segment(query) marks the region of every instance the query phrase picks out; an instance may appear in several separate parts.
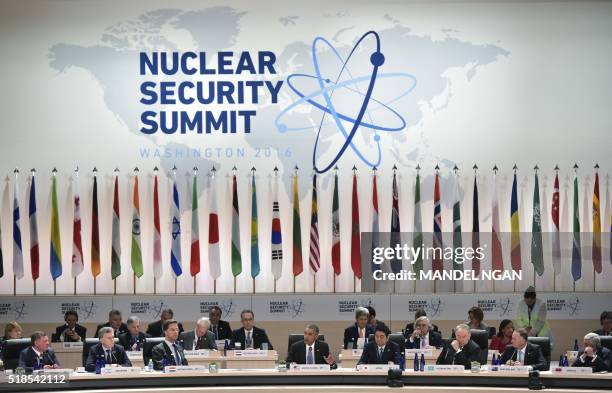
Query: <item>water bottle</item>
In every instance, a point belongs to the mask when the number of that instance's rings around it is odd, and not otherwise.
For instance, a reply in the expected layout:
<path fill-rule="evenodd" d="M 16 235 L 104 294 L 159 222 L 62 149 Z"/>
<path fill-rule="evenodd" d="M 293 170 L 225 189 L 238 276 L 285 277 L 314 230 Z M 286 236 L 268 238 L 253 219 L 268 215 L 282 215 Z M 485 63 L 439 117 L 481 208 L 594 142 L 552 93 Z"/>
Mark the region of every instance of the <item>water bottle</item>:
<path fill-rule="evenodd" d="M 399 362 L 399 367 L 401 371 L 404 371 L 405 369 L 405 354 L 401 352 Z"/>
<path fill-rule="evenodd" d="M 162 360 L 162 368 L 163 372 L 166 372 L 166 368 L 170 363 L 166 356 L 164 356 Z"/>
<path fill-rule="evenodd" d="M 423 372 L 425 368 L 425 362 L 424 353 L 421 353 L 420 366 L 420 368 L 419 368 L 421 372 Z"/>
<path fill-rule="evenodd" d="M 152 372 L 154 371 L 154 367 L 152 359 L 149 359 L 149 361 L 147 365 L 147 372 L 153 373 Z"/>
<path fill-rule="evenodd" d="M 419 371 L 419 362 L 418 355 L 419 354 L 415 353 L 413 365 L 413 370 L 415 371 Z"/>
<path fill-rule="evenodd" d="M 567 356 L 568 355 L 564 355 L 564 367 L 569 367 L 569 362 Z"/>
<path fill-rule="evenodd" d="M 102 356 L 98 356 L 96 359 L 95 364 L 95 374 L 101 374 L 101 370 L 104 366 L 104 360 Z"/>
<path fill-rule="evenodd" d="M 574 346 L 573 350 L 575 351 L 579 351 L 579 348 L 578 341 L 579 340 L 575 339 Z"/>
<path fill-rule="evenodd" d="M 223 356 L 225 357 L 227 356 L 227 352 L 229 348 L 229 342 L 226 338 L 224 345 L 223 352 Z"/>
<path fill-rule="evenodd" d="M 564 367 L 564 360 L 563 355 L 560 355 L 559 363 L 559 367 Z"/>

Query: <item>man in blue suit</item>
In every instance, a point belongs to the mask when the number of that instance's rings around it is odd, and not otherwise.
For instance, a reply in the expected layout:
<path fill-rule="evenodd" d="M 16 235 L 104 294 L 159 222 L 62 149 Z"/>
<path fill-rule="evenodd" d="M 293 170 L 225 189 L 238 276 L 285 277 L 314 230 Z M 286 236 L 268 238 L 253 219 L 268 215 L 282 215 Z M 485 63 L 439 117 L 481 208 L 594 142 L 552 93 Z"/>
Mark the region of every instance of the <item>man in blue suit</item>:
<path fill-rule="evenodd" d="M 49 348 L 49 337 L 44 332 L 38 331 L 32 334 L 31 339 L 31 346 L 21 351 L 18 362 L 18 367 L 24 368 L 28 372 L 38 369 L 60 368 L 60 364 L 52 348 Z"/>
<path fill-rule="evenodd" d="M 348 343 L 352 343 L 352 348 L 357 348 L 358 340 L 360 338 L 367 339 L 370 334 L 374 334 L 374 328 L 368 324 L 369 318 L 369 312 L 366 308 L 362 307 L 358 307 L 356 310 L 355 315 L 356 322 L 352 325 L 346 328 L 344 332 L 344 349 L 348 349 Z"/>
<path fill-rule="evenodd" d="M 363 350 L 361 357 L 358 362 L 358 364 L 399 364 L 401 355 L 399 346 L 389 339 L 390 330 L 385 326 L 378 326 L 376 329 L 373 342 L 368 343 Z"/>
<path fill-rule="evenodd" d="M 115 364 L 120 366 L 131 367 L 132 365 L 123 347 L 114 343 L 114 331 L 112 327 L 102 327 L 98 333 L 99 343 L 91 347 L 89 350 L 85 366 L 86 371 L 93 372 L 96 370 L 96 359 L 104 359 L 104 364 L 107 365 Z"/>

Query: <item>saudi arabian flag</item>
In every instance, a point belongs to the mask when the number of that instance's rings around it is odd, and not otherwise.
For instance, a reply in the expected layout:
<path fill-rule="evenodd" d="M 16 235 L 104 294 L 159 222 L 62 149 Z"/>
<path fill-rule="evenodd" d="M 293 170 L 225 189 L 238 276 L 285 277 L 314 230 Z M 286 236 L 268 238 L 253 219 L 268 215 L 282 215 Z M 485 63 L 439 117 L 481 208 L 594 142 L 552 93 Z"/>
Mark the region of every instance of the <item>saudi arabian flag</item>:
<path fill-rule="evenodd" d="M 141 249 L 141 231 L 139 209 L 139 193 L 138 176 L 134 176 L 133 201 L 132 228 L 131 266 L 135 276 L 139 278 L 144 274 Z"/>
<path fill-rule="evenodd" d="M 422 247 L 423 240 L 422 229 L 421 205 L 420 202 L 420 176 L 418 172 L 418 166 L 417 168 L 417 172 L 415 190 L 415 199 L 414 228 L 414 235 L 413 247 L 416 249 Z M 423 270 L 423 262 L 422 253 L 419 253 L 417 258 L 413 266 L 413 272 L 418 273 Z"/>
<path fill-rule="evenodd" d="M 535 272 L 540 276 L 542 276 L 544 269 L 544 267 L 542 237 L 541 218 L 541 210 L 539 192 L 539 185 L 537 172 L 536 171 L 535 176 L 534 188 L 533 205 L 532 232 L 531 253 L 531 257 Z"/>
<path fill-rule="evenodd" d="M 240 249 L 240 236 L 239 213 L 239 209 L 237 192 L 237 188 L 236 175 L 234 174 L 232 178 L 232 204 L 233 208 L 232 213 L 232 251 L 231 255 L 232 261 L 232 273 L 234 277 L 240 275 L 242 271 L 242 265 Z"/>

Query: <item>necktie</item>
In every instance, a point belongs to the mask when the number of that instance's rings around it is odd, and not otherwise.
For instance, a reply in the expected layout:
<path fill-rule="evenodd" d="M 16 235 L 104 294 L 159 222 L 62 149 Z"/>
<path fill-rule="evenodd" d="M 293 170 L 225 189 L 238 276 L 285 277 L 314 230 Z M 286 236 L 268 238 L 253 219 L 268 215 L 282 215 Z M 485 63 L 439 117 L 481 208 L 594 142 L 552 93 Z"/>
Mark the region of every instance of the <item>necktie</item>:
<path fill-rule="evenodd" d="M 421 339 L 421 348 L 426 348 L 428 345 L 428 338 L 427 336 L 423 336 Z"/>
<path fill-rule="evenodd" d="M 219 339 L 217 330 L 217 326 L 215 324 L 213 327 L 213 332 L 216 340 L 218 340 Z"/>
<path fill-rule="evenodd" d="M 314 360 L 312 348 L 310 345 L 308 348 L 308 352 L 306 362 L 308 364 L 314 364 Z"/>
<path fill-rule="evenodd" d="M 181 365 L 182 363 L 178 350 L 178 347 L 176 343 L 174 343 L 173 346 L 174 351 L 175 365 Z"/>
<path fill-rule="evenodd" d="M 246 343 L 245 341 L 246 347 L 246 348 L 250 348 L 252 347 L 252 343 L 251 332 L 247 332 Z"/>
<path fill-rule="evenodd" d="M 110 350 L 106 350 L 106 363 L 108 364 L 112 364 L 112 359 L 111 355 Z"/>
<path fill-rule="evenodd" d="M 518 362 L 523 363 L 523 360 L 524 356 L 523 351 L 519 351 L 518 353 L 517 360 Z"/>
<path fill-rule="evenodd" d="M 383 348 L 381 347 L 379 347 L 378 352 L 378 361 L 382 361 L 383 353 Z"/>
<path fill-rule="evenodd" d="M 197 350 L 202 349 L 203 345 L 203 336 L 197 339 L 196 348 Z"/>
<path fill-rule="evenodd" d="M 359 329 L 359 337 L 361 338 L 365 338 L 365 336 L 364 329 L 360 328 Z"/>

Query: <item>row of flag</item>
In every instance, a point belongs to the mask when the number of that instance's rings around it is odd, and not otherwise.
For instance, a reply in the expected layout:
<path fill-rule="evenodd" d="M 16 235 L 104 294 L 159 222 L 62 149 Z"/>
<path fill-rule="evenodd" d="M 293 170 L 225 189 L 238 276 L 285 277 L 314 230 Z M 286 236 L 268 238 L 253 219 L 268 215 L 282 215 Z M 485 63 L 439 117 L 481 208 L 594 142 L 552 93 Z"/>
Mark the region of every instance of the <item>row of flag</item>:
<path fill-rule="evenodd" d="M 170 268 L 175 278 L 182 275 L 180 199 L 175 167 L 172 175 Z M 57 190 L 57 170 L 52 171 L 51 202 L 50 271 L 53 281 L 63 274 Z M 283 259 L 280 208 L 278 200 L 278 169 L 275 167 L 272 190 L 271 271 L 276 280 L 282 276 Z M 535 166 L 531 245 L 531 259 L 536 273 L 541 276 L 544 272 L 544 261 L 542 241 L 542 217 L 539 188 L 538 170 Z M 351 213 L 350 262 L 355 278 L 361 279 L 361 236 L 356 168 L 353 167 Z M 130 261 L 133 274 L 140 279 L 144 273 L 141 245 L 138 168 L 135 168 L 133 183 L 132 232 Z M 210 276 L 215 280 L 221 276 L 219 241 L 219 218 L 215 192 L 211 192 L 209 212 L 208 254 L 207 259 Z M 514 166 L 510 205 L 511 238 L 510 263 L 512 270 L 522 270 L 519 212 L 516 166 Z M 35 179 L 35 169 L 31 174 L 28 211 L 30 238 L 30 257 L 32 280 L 38 280 L 40 272 Z M 299 276 L 304 270 L 302 251 L 297 166 L 293 175 L 292 276 Z M 194 168 L 191 207 L 191 242 L 189 264 L 189 274 L 194 277 L 201 272 L 200 238 L 198 216 L 197 168 Z M 242 264 L 236 167 L 232 176 L 231 269 L 234 278 L 242 273 Z M 82 241 L 78 170 L 74 178 L 74 207 L 71 274 L 75 277 L 84 271 Z M 592 262 L 596 273 L 602 273 L 601 220 L 598 165 L 596 166 L 593 194 L 592 219 Z M 115 279 L 123 273 L 121 262 L 118 170 L 115 170 L 112 217 L 111 277 Z M 20 280 L 24 275 L 20 215 L 18 179 L 19 172 L 15 170 L 13 213 L 13 273 Z M 317 190 L 317 174 L 313 178 L 308 262 L 311 271 L 316 273 L 321 268 L 321 252 L 319 244 Z M 153 195 L 153 276 L 158 279 L 163 275 L 158 175 L 155 167 Z M 340 221 L 338 187 L 338 172 L 336 167 L 333 180 L 331 265 L 335 275 L 341 274 Z M 92 197 L 91 270 L 94 279 L 101 273 L 97 172 L 94 167 Z M 255 279 L 260 273 L 257 202 L 255 171 L 252 167 L 251 186 L 251 227 L 250 245 L 251 277 Z M 573 182 L 573 236 L 571 270 L 574 282 L 581 278 L 582 263 L 578 201 L 578 178 L 576 173 Z M 558 167 L 556 167 L 551 214 L 553 226 L 552 249 L 552 263 L 555 275 L 561 272 L 561 256 L 559 218 L 560 204 Z M 497 193 L 497 166 L 495 166 L 492 200 L 492 269 L 504 270 L 500 236 L 500 217 Z M 452 218 L 453 248 L 461 247 L 461 212 L 458 169 L 455 165 Z M 436 168 L 434 183 L 433 246 L 442 247 L 442 231 L 441 196 L 438 165 Z M 417 166 L 414 200 L 414 247 L 420 246 L 423 241 L 420 167 Z M 391 245 L 399 244 L 401 231 L 396 167 L 394 165 L 392 182 Z M 478 168 L 474 165 L 472 224 L 472 246 L 475 250 L 479 245 L 479 202 L 476 172 Z M 373 167 L 372 202 L 373 217 L 371 230 L 374 234 L 373 244 L 377 244 L 379 234 L 377 172 Z M 432 270 L 440 271 L 444 270 L 442 258 L 432 260 Z M 392 260 L 391 270 L 397 273 L 403 268 L 400 260 Z M 420 254 L 412 269 L 417 272 L 423 269 L 423 260 Z M 210 190 L 215 190 L 215 167 L 210 172 Z M 479 275 L 481 263 L 474 258 L 471 268 Z M 0 243 L 0 278 L 4 274 L 2 248 Z M 612 264 L 612 249 L 609 258 Z M 455 262 L 454 268 L 461 268 Z"/>

